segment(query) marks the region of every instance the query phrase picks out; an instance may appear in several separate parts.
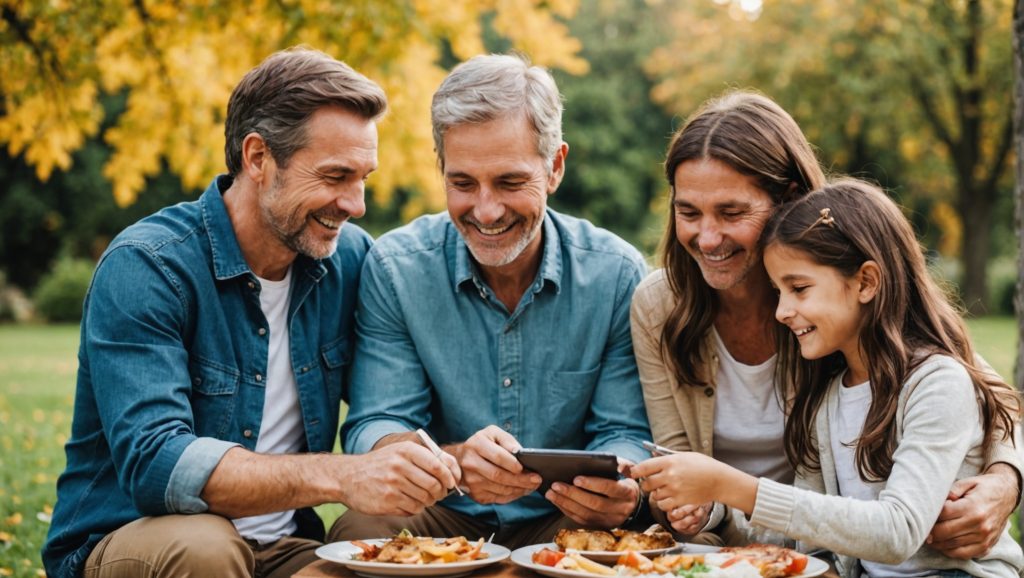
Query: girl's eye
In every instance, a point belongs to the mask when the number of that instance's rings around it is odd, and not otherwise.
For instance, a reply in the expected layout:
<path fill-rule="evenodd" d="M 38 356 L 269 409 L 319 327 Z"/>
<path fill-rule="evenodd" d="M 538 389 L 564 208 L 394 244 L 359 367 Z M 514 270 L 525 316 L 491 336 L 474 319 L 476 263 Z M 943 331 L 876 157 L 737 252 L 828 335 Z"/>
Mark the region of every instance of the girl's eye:
<path fill-rule="evenodd" d="M 792 289 L 794 293 L 801 294 L 799 293 L 805 292 L 803 291 L 809 287 L 807 286 L 794 286 Z"/>

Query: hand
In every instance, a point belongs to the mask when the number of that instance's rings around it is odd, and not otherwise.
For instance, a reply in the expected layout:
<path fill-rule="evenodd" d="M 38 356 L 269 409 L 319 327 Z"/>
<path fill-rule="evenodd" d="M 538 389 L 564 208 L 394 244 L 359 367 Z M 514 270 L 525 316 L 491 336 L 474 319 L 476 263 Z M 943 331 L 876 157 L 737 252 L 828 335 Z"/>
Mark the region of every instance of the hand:
<path fill-rule="evenodd" d="M 640 498 L 640 489 L 638 483 L 629 478 L 617 480 L 597 477 L 577 476 L 572 485 L 556 482 L 545 494 L 545 498 L 552 502 L 564 514 L 578 524 L 588 527 L 615 528 L 621 525 L 633 515 Z"/>
<path fill-rule="evenodd" d="M 1010 515 L 1016 506 L 1018 481 L 1015 470 L 1002 464 L 996 464 L 990 468 L 989 473 L 956 481 L 950 491 L 936 524 L 927 539 L 929 545 L 947 556 L 963 559 L 977 558 L 986 555 L 1000 537 Z"/>
<path fill-rule="evenodd" d="M 632 477 L 641 481 L 641 486 L 650 496 L 652 503 L 666 513 L 688 505 L 719 501 L 748 513 L 753 510 L 757 491 L 757 479 L 705 455 L 694 452 L 682 452 L 671 455 L 656 457 L 631 467 Z"/>
<path fill-rule="evenodd" d="M 667 518 L 673 530 L 678 533 L 684 536 L 694 536 L 700 532 L 707 523 L 710 517 L 713 503 L 707 503 L 699 505 L 684 505 L 676 508 L 671 511 L 666 513 Z"/>
<path fill-rule="evenodd" d="M 498 427 L 491 425 L 476 433 L 456 450 L 464 476 L 462 481 L 474 500 L 482 504 L 495 503 L 504 504 L 515 500 L 536 490 L 542 481 L 540 476 L 534 473 L 525 473 L 521 465 L 512 453 L 521 448 L 517 440 L 510 434 Z"/>
<path fill-rule="evenodd" d="M 456 487 L 461 471 L 455 457 L 443 452 L 440 459 L 420 444 L 409 441 L 401 441 L 379 447 L 368 453 L 350 457 L 356 461 L 359 475 L 345 475 L 342 481 L 344 501 L 349 507 L 364 514 L 409 516 L 420 512 L 446 496 L 451 488 Z"/>

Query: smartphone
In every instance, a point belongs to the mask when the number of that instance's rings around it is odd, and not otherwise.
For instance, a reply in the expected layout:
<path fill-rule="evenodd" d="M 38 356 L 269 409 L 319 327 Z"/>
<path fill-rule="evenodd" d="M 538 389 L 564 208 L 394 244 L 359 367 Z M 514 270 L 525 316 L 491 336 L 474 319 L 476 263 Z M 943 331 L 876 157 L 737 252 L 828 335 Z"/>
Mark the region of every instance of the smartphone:
<path fill-rule="evenodd" d="M 650 441 L 643 441 L 642 446 L 649 451 L 655 456 L 661 456 L 674 454 L 680 452 L 656 444 Z"/>
<path fill-rule="evenodd" d="M 576 476 L 586 476 L 601 477 L 615 480 L 619 478 L 617 457 L 614 453 L 577 450 L 523 448 L 514 454 L 525 469 L 540 474 L 543 479 L 538 491 L 543 495 L 555 481 L 571 484 Z"/>

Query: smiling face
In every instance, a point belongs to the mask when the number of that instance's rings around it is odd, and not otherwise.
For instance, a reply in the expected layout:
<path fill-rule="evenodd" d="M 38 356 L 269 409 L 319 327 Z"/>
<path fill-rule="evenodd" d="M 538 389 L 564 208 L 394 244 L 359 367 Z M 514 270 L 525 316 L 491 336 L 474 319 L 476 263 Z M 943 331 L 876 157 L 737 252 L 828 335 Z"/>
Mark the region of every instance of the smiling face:
<path fill-rule="evenodd" d="M 807 253 L 773 243 L 764 250 L 764 263 L 773 284 L 779 291 L 779 302 L 775 317 L 793 332 L 799 342 L 801 355 L 806 359 L 818 359 L 841 350 L 851 369 L 860 367 L 859 333 L 866 310 L 865 303 L 870 301 L 874 293 L 866 293 L 861 272 L 852 277 L 843 276 L 838 269 L 815 263 Z"/>
<path fill-rule="evenodd" d="M 547 198 L 556 189 L 561 179 L 567 147 L 563 144 L 557 153 L 551 171 L 537 149 L 537 139 L 524 115 L 513 115 L 483 123 L 455 125 L 444 134 L 444 178 L 449 216 L 477 262 L 484 268 L 501 268 L 511 265 L 529 263 L 540 258 L 541 234 Z"/>
<path fill-rule="evenodd" d="M 723 162 L 713 159 L 683 161 L 677 168 L 675 174 L 673 207 L 677 240 L 696 261 L 706 282 L 715 290 L 729 290 L 743 283 L 752 271 L 761 267 L 761 253 L 758 242 L 763 229 L 774 208 L 770 196 L 758 187 L 753 178 L 739 173 Z"/>
<path fill-rule="evenodd" d="M 335 252 L 341 226 L 349 217 L 360 218 L 365 212 L 364 195 L 366 178 L 377 166 L 377 130 L 375 122 L 338 107 L 323 107 L 310 117 L 306 126 L 308 142 L 293 154 L 284 168 L 274 164 L 271 184 L 259 197 L 260 212 L 267 229 L 288 250 L 317 259 L 326 258 Z"/>

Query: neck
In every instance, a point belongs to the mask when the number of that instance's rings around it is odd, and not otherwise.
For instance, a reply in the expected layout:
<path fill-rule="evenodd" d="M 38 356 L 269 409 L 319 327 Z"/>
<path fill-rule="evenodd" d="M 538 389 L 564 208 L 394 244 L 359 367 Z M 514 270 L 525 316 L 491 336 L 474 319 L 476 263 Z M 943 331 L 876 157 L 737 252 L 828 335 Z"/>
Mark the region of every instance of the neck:
<path fill-rule="evenodd" d="M 478 265 L 482 277 L 498 299 L 504 304 L 509 312 L 513 312 L 523 296 L 535 279 L 541 263 L 543 243 L 543 230 L 536 237 L 517 258 L 507 265 L 496 267 Z"/>
<path fill-rule="evenodd" d="M 251 270 L 259 277 L 269 280 L 282 280 L 297 254 L 283 245 L 265 223 L 259 205 L 260 190 L 254 183 L 241 175 L 234 179 L 233 183 L 222 195 L 233 228 L 242 253 Z"/>
<path fill-rule="evenodd" d="M 731 356 L 741 363 L 749 365 L 758 365 L 768 360 L 775 354 L 774 316 L 777 300 L 763 268 L 755 272 L 753 270 L 741 284 L 726 290 L 718 290 L 719 307 L 714 322 L 715 328 Z"/>
<path fill-rule="evenodd" d="M 843 355 L 847 363 L 848 368 L 843 380 L 843 385 L 849 387 L 855 386 L 864 383 L 868 381 L 870 377 L 867 369 L 867 365 L 864 360 L 859 350 L 854 352 L 842 351 Z"/>

